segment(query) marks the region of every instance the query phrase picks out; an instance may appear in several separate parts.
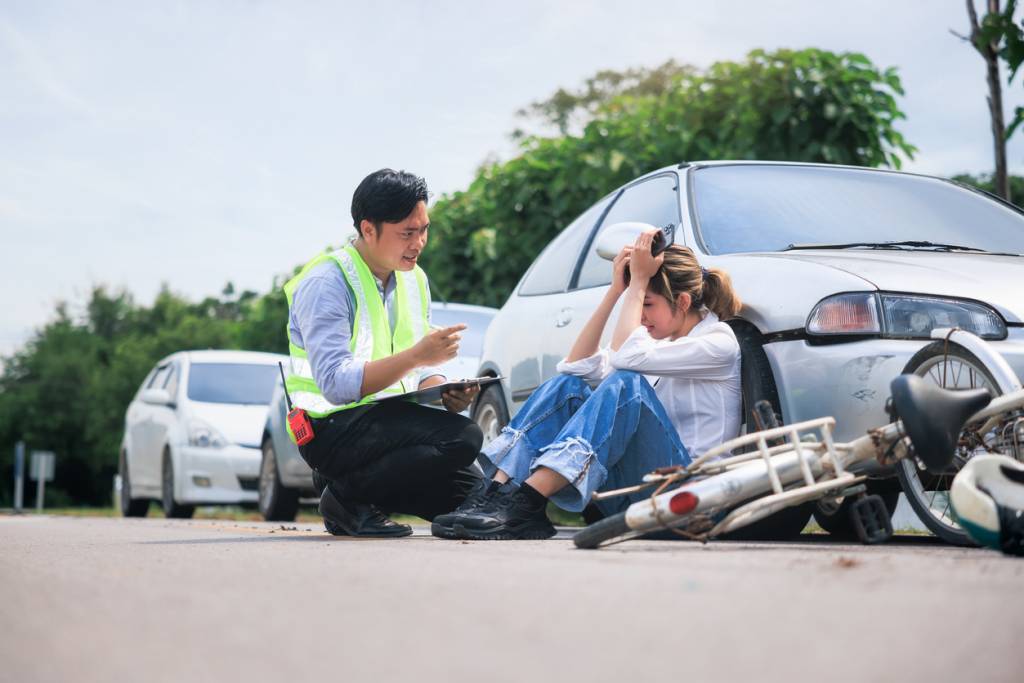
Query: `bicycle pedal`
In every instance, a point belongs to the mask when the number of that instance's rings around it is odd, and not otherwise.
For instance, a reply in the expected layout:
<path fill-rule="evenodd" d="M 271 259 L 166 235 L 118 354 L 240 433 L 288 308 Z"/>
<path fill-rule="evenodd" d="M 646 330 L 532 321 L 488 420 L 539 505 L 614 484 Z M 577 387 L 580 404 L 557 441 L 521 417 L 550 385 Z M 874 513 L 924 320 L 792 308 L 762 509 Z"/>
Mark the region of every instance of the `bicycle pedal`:
<path fill-rule="evenodd" d="M 850 512 L 856 533 L 861 542 L 867 544 L 875 544 L 887 541 L 894 534 L 889 513 L 882 498 L 877 495 L 866 495 L 854 501 L 851 506 Z"/>

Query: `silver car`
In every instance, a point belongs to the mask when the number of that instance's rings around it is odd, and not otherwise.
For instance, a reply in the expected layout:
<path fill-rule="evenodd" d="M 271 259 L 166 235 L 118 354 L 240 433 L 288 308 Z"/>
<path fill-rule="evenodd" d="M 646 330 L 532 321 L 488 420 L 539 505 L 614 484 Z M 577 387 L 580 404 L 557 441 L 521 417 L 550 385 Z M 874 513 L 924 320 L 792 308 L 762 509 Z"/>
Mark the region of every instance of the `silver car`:
<path fill-rule="evenodd" d="M 279 378 L 261 439 L 262 451 L 259 485 L 259 510 L 266 520 L 290 521 L 294 520 L 301 498 L 313 499 L 317 494 L 314 490 L 311 470 L 302 458 L 286 429 L 286 403 L 282 384 Z M 468 324 L 460 343 L 460 354 L 442 367 L 442 371 L 451 379 L 474 377 L 479 364 L 485 333 L 497 310 L 493 308 L 457 303 L 433 302 L 431 306 L 431 323 L 440 326 L 448 326 L 460 323 Z"/>
<path fill-rule="evenodd" d="M 830 414 L 840 419 L 836 437 L 847 441 L 888 420 L 884 407 L 890 381 L 928 341 L 931 329 L 955 326 L 971 329 L 994 344 L 1020 376 L 1024 373 L 1024 216 L 1015 206 L 948 180 L 892 171 L 837 166 L 760 162 L 700 162 L 668 167 L 647 174 L 605 196 L 564 229 L 536 259 L 489 327 L 479 374 L 508 378 L 479 396 L 473 416 L 491 439 L 543 381 L 549 379 L 610 284 L 612 264 L 597 253 L 596 245 L 606 230 L 627 221 L 657 226 L 676 225 L 675 242 L 692 248 L 704 266 L 727 269 L 745 306 L 733 324 L 742 348 L 744 415 L 759 399 L 769 400 L 787 424 Z M 909 470 L 900 478 L 916 485 L 917 496 L 907 495 L 922 521 L 953 526 L 940 482 L 928 481 Z M 879 470 L 871 487 L 893 510 L 899 490 L 891 471 Z M 847 515 L 823 507 L 814 512 L 821 525 L 837 533 L 850 533 Z M 776 519 L 775 536 L 799 532 L 811 511 L 798 509 L 787 520 Z M 981 376 L 980 369 L 967 367 L 964 386 Z"/>

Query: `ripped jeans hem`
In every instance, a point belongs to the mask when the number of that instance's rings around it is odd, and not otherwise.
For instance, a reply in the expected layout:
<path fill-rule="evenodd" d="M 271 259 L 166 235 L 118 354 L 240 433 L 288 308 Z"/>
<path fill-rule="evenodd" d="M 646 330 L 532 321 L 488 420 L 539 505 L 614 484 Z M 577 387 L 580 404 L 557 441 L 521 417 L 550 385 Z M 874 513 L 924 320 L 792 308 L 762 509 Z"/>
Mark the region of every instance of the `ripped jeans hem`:
<path fill-rule="evenodd" d="M 478 461 L 486 477 L 493 477 L 500 468 L 500 464 L 508 454 L 525 435 L 525 430 L 516 429 L 510 426 L 505 426 L 499 435 L 479 454 Z M 507 444 L 502 444 L 502 440 L 507 440 Z"/>
<path fill-rule="evenodd" d="M 601 487 L 607 479 L 607 471 L 588 441 L 579 437 L 570 437 L 543 448 L 538 458 L 531 464 L 531 473 L 542 467 L 552 470 L 567 480 L 570 484 L 551 496 L 550 500 L 562 509 L 572 512 L 580 512 L 587 506 L 593 493 Z"/>

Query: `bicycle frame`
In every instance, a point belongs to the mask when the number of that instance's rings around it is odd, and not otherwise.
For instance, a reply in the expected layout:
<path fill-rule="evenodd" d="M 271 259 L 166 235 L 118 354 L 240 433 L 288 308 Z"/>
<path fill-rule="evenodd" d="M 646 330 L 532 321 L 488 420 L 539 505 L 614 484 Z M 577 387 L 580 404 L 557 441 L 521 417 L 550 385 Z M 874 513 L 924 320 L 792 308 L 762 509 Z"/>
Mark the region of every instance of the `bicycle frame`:
<path fill-rule="evenodd" d="M 908 455 L 909 449 L 900 420 L 873 430 L 852 442 L 836 443 L 832 440 L 833 417 L 826 417 L 741 436 L 712 449 L 686 467 L 670 472 L 647 475 L 642 485 L 597 494 L 600 499 L 633 492 L 659 485 L 664 489 L 679 481 L 682 485 L 631 505 L 626 512 L 626 523 L 632 532 L 620 539 L 625 540 L 662 528 L 691 527 L 690 536 L 703 541 L 745 526 L 787 507 L 822 498 L 843 498 L 844 492 L 867 479 L 857 473 L 859 466 L 876 459 L 886 466 Z M 996 398 L 988 406 L 971 417 L 968 424 L 991 425 L 1003 414 L 1024 408 L 1024 389 Z M 749 445 L 757 446 L 754 452 L 721 458 L 725 454 Z M 785 439 L 785 443 L 774 446 L 767 445 L 775 439 Z"/>

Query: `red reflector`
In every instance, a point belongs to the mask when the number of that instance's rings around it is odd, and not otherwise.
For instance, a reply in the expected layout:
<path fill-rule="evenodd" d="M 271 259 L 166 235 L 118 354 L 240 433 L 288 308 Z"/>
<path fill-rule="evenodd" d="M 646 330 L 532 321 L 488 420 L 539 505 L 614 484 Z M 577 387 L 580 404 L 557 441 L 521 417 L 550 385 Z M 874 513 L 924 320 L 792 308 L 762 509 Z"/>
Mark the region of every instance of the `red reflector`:
<path fill-rule="evenodd" d="M 694 510 L 699 502 L 698 496 L 688 491 L 684 491 L 673 495 L 669 502 L 669 508 L 672 513 L 678 515 L 684 515 Z"/>

